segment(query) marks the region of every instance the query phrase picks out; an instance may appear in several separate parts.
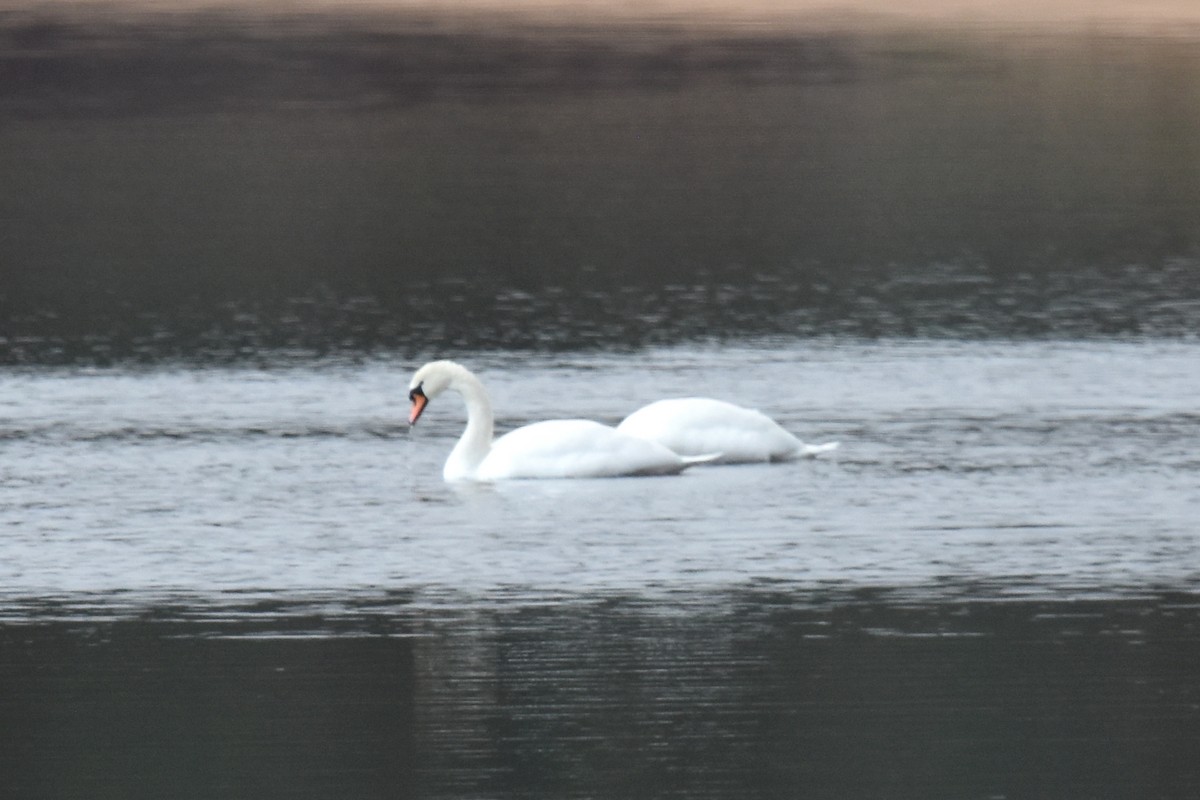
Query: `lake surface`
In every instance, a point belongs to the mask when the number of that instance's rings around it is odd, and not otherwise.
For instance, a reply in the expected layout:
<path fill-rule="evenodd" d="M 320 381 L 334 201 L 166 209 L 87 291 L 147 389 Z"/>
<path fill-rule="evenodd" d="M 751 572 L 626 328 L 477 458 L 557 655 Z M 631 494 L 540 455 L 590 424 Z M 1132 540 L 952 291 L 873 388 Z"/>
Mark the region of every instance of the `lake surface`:
<path fill-rule="evenodd" d="M 827 798 L 831 800 L 1180 799 L 1200 797 L 1200 43 L 1194 27 L 915 25 L 840 15 L 720 27 L 666 17 L 606 25 L 416 14 L 124 13 L 117 7 L 12 3 L 0 18 L 0 798 Z M 808 442 L 840 441 L 835 453 L 791 464 L 695 468 L 675 477 L 452 486 L 440 469 L 465 421 L 455 398 L 437 399 L 414 431 L 404 424 L 411 371 L 444 356 L 475 369 L 492 392 L 500 430 L 556 416 L 613 422 L 652 399 L 698 393 L 758 407 Z"/>
<path fill-rule="evenodd" d="M 987 336 L 1194 335 L 1200 324 L 1200 35 L 1084 30 L 878 26 L 835 17 L 808 25 L 693 27 L 666 19 L 626 27 L 518 26 L 416 18 L 101 15 L 78 20 L 66 8 L 0 16 L 0 45 L 8 43 L 0 88 L 0 363 L 63 363 L 234 356 L 269 349 L 416 354 L 450 348 L 569 349 L 670 343 L 714 335 Z"/>
<path fill-rule="evenodd" d="M 1197 344 L 1188 342 L 894 342 L 827 342 L 653 349 L 627 355 L 465 355 L 493 392 L 501 430 L 549 417 L 585 417 L 613 423 L 646 401 L 690 392 L 734 399 L 766 410 L 806 440 L 843 442 L 832 456 L 784 466 L 695 469 L 673 480 L 537 481 L 468 488 L 443 485 L 440 468 L 464 424 L 463 410 L 453 395 L 438 401 L 417 429 L 406 426 L 408 376 L 420 364 L 394 361 L 265 370 L 251 368 L 51 369 L 8 374 L 2 391 L 6 544 L 15 555 L 0 566 L 0 586 L 24 596 L 56 589 L 96 593 L 214 592 L 269 589 L 370 591 L 384 586 L 451 598 L 454 594 L 675 591 L 756 581 L 923 587 L 975 581 L 1015 590 L 1025 581 L 1036 592 L 1184 587 L 1200 568 L 1193 522 L 1197 511 Z"/>
<path fill-rule="evenodd" d="M 11 796 L 359 796 L 1018 797 L 1185 797 L 1200 785 L 1200 689 L 1194 667 L 1200 648 L 1198 344 L 1178 341 L 765 341 L 733 346 L 679 345 L 624 354 L 461 353 L 490 386 L 503 428 L 562 414 L 614 422 L 645 400 L 688 392 L 726 396 L 768 411 L 806 440 L 842 442 L 834 455 L 783 465 L 697 468 L 677 477 L 450 486 L 439 471 L 464 421 L 456 398 L 439 398 L 412 432 L 403 422 L 411 362 L 396 360 L 257 367 L 41 368 L 9 372 L 0 391 L 0 493 L 4 786 Z"/>

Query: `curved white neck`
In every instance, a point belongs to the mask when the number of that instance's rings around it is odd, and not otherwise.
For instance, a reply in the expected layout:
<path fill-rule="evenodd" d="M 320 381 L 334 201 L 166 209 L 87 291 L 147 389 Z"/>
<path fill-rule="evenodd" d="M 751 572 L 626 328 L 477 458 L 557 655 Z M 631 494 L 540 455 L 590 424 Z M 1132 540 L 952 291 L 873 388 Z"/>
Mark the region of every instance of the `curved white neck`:
<path fill-rule="evenodd" d="M 465 430 L 450 454 L 445 464 L 443 473 L 446 481 L 473 477 L 477 468 L 490 451 L 494 430 L 493 410 L 483 385 L 474 375 L 464 369 L 461 373 L 455 375 L 447 387 L 463 396 L 467 413 L 467 424 Z"/>

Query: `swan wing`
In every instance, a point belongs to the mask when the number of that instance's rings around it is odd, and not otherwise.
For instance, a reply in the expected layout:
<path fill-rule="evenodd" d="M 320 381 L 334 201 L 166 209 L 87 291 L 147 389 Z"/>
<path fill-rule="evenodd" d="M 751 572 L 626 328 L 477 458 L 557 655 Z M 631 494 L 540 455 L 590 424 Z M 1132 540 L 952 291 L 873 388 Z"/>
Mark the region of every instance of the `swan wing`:
<path fill-rule="evenodd" d="M 660 400 L 641 408 L 622 421 L 617 430 L 662 444 L 677 453 L 690 456 L 708 453 L 722 453 L 720 461 L 727 463 L 784 460 L 804 455 L 804 444 L 766 415 L 758 411 L 715 399 L 694 397 Z"/>
<path fill-rule="evenodd" d="M 677 473 L 693 463 L 660 444 L 623 433 L 611 427 L 587 420 L 572 419 L 543 421 L 522 427 L 503 435 L 493 443 L 489 454 L 479 466 L 477 477 L 486 481 L 515 478 L 572 478 L 667 474 Z"/>

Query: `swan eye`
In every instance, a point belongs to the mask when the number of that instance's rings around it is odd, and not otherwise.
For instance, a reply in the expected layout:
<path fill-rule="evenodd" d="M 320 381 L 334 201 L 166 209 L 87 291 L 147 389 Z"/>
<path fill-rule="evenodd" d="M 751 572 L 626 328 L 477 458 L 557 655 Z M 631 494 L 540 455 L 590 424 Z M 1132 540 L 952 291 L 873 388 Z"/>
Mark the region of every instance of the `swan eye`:
<path fill-rule="evenodd" d="M 410 402 L 414 401 L 418 397 L 425 397 L 422 387 L 423 387 L 423 382 L 416 387 L 410 390 L 409 394 L 409 398 Z"/>

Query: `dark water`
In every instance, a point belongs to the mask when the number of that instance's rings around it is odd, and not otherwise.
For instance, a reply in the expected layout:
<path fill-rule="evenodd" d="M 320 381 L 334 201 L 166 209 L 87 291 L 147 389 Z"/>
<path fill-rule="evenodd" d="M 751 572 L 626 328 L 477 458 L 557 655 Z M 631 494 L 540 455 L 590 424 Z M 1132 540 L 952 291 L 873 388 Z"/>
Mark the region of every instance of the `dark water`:
<path fill-rule="evenodd" d="M 1195 37 L 1089 30 L 911 28 L 852 22 L 708 29 L 669 20 L 610 28 L 414 17 L 78 14 L 66 6 L 0 12 L 0 797 L 826 798 L 1192 798 L 1200 795 L 1200 370 L 1200 48 Z M 449 487 L 439 470 L 464 421 L 454 402 L 438 403 L 414 433 L 403 424 L 407 377 L 423 360 L 446 355 L 478 369 L 493 395 L 500 429 L 561 415 L 612 422 L 657 397 L 704 393 L 762 408 L 807 441 L 841 440 L 835 456 L 786 465 L 696 469 L 676 478 Z"/>
<path fill-rule="evenodd" d="M 633 596 L 472 611 L 415 609 L 402 594 L 283 607 L 265 602 L 206 614 L 172 605 L 123 621 L 88 621 L 54 605 L 27 609 L 36 619 L 0 628 L 0 673 L 4 686 L 4 790 L 11 797 L 759 797 L 1188 797 L 1197 788 L 1200 691 L 1195 679 L 1200 611 L 1195 595 L 1148 595 L 1128 600 L 1056 602 L 951 600 L 930 604 L 888 592 L 793 592 L 760 587 L 650 603 Z"/>
<path fill-rule="evenodd" d="M 517 482 L 493 487 L 447 487 L 439 469 L 464 424 L 460 407 L 440 401 L 414 433 L 402 424 L 409 361 L 11 369 L 0 391 L 0 785 L 8 796 L 781 797 L 1191 797 L 1199 785 L 1200 564 L 1196 342 L 895 341 L 683 344 L 628 353 L 462 353 L 492 389 L 502 429 L 564 413 L 612 422 L 643 401 L 691 390 L 761 406 L 809 441 L 841 440 L 835 456 L 795 464 L 697 469 L 676 478 Z"/>
<path fill-rule="evenodd" d="M 1192 335 L 1200 317 L 1200 56 L 1196 38 L 1079 31 L 913 29 L 824 21 L 817 25 L 693 29 L 681 23 L 614 28 L 489 26 L 414 18 L 74 17 L 49 12 L 0 16 L 0 226 L 1 359 L 7 363 L 232 358 L 266 349 L 348 354 L 498 347 L 531 349 L 628 346 L 751 334 L 885 336 Z"/>

